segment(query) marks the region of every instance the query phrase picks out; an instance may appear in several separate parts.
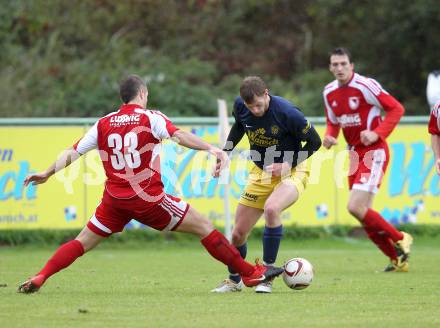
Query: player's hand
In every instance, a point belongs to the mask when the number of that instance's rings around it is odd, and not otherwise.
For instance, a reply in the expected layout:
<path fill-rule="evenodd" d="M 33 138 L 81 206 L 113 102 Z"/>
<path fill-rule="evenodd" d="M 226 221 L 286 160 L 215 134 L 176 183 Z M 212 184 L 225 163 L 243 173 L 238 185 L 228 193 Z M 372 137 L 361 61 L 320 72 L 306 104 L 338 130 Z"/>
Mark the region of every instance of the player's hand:
<path fill-rule="evenodd" d="M 435 165 L 436 169 L 438 175 L 440 175 L 440 159 L 439 157 L 436 161 Z"/>
<path fill-rule="evenodd" d="M 291 170 L 291 166 L 289 163 L 285 162 L 281 163 L 274 163 L 265 167 L 265 171 L 272 174 L 272 176 L 277 177 L 289 175 Z"/>
<path fill-rule="evenodd" d="M 214 155 L 217 159 L 216 164 L 214 167 L 212 175 L 215 177 L 219 177 L 222 170 L 228 165 L 229 161 L 228 155 L 222 150 L 216 147 L 210 147 L 212 148 L 207 151 L 210 153 Z"/>
<path fill-rule="evenodd" d="M 222 169 L 222 164 L 221 160 L 217 158 L 217 161 L 212 172 L 212 176 L 216 178 L 219 177 Z"/>
<path fill-rule="evenodd" d="M 29 185 L 32 182 L 33 185 L 43 184 L 44 183 L 49 179 L 50 175 L 49 175 L 45 172 L 39 172 L 41 173 L 32 174 L 27 176 L 24 181 L 24 185 L 25 187 Z"/>
<path fill-rule="evenodd" d="M 330 149 L 333 145 L 337 145 L 337 139 L 329 135 L 326 135 L 323 140 L 323 145 L 326 149 Z"/>
<path fill-rule="evenodd" d="M 360 133 L 360 140 L 363 145 L 368 146 L 374 143 L 379 139 L 379 135 L 376 132 L 368 130 L 365 130 Z"/>

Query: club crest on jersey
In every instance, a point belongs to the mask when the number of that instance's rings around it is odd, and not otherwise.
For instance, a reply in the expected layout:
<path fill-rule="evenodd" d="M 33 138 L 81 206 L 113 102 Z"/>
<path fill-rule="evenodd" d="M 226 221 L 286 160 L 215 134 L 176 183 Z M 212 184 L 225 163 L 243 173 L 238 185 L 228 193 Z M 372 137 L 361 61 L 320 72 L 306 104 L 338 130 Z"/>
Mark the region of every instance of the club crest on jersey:
<path fill-rule="evenodd" d="M 349 97 L 348 101 L 350 109 L 355 110 L 359 107 L 360 100 L 359 97 Z"/>
<path fill-rule="evenodd" d="M 277 125 L 273 125 L 271 128 L 271 133 L 274 135 L 278 134 L 279 130 L 279 127 Z"/>

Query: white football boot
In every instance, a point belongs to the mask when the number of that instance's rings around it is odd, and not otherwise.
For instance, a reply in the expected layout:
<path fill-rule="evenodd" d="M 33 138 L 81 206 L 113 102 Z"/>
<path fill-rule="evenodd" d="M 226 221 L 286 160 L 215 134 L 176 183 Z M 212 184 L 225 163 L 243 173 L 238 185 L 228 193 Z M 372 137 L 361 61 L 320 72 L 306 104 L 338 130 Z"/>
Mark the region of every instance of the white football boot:
<path fill-rule="evenodd" d="M 220 293 L 239 292 L 244 288 L 244 285 L 241 279 L 239 283 L 236 283 L 230 279 L 225 279 L 219 286 L 212 290 L 211 291 L 211 292 Z"/>
<path fill-rule="evenodd" d="M 273 279 L 270 280 L 266 282 L 261 283 L 256 286 L 255 291 L 257 293 L 272 293 L 273 281 Z"/>

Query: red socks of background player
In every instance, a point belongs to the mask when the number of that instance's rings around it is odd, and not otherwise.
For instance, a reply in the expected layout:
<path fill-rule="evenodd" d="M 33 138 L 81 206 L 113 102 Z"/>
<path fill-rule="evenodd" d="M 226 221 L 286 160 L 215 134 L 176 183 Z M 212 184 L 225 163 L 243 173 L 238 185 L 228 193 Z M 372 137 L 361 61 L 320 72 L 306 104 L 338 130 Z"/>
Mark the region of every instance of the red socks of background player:
<path fill-rule="evenodd" d="M 370 228 L 378 233 L 386 234 L 393 242 L 397 242 L 403 238 L 403 234 L 399 231 L 392 225 L 385 220 L 379 213 L 371 209 L 368 209 L 363 221 L 365 227 Z"/>
<path fill-rule="evenodd" d="M 250 276 L 255 270 L 254 266 L 243 260 L 238 251 L 235 247 L 231 245 L 225 237 L 217 230 L 213 230 L 210 234 L 201 240 L 202 244 L 213 257 L 226 265 L 231 267 L 234 271 L 244 276 Z"/>
<path fill-rule="evenodd" d="M 382 252 L 391 259 L 394 260 L 397 258 L 397 252 L 391 239 L 387 236 L 383 234 L 380 234 L 373 230 L 365 226 L 364 228 L 370 240 L 373 241 Z"/>
<path fill-rule="evenodd" d="M 48 261 L 42 270 L 36 275 L 41 281 L 41 285 L 51 276 L 61 270 L 67 267 L 73 263 L 76 259 L 84 254 L 84 249 L 81 243 L 77 240 L 72 240 L 60 246 L 50 259 Z"/>
<path fill-rule="evenodd" d="M 393 226 L 389 223 L 377 212 L 369 208 L 363 220 L 363 224 L 366 231 L 369 237 L 382 251 L 386 255 L 392 259 L 397 259 L 397 254 L 393 243 L 397 242 L 403 238 L 403 234 Z"/>

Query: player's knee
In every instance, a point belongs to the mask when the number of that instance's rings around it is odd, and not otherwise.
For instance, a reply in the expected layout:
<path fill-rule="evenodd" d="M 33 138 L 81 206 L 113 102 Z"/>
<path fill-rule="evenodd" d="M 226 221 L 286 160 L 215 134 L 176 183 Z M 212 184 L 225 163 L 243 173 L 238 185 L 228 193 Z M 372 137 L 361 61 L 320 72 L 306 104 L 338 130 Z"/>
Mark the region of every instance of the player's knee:
<path fill-rule="evenodd" d="M 79 233 L 79 234 L 75 239 L 80 242 L 83 248 L 85 253 L 89 251 L 98 245 L 104 238 L 96 234 L 90 230 L 86 227 Z"/>
<path fill-rule="evenodd" d="M 211 232 L 214 228 L 214 226 L 212 222 L 208 219 L 205 217 L 203 215 L 201 221 L 203 222 L 203 226 L 206 230 L 207 231 Z"/>
<path fill-rule="evenodd" d="M 264 208 L 264 214 L 266 219 L 266 223 L 272 224 L 276 224 L 279 220 L 280 210 L 277 206 L 270 204 L 266 204 Z"/>
<path fill-rule="evenodd" d="M 210 220 L 200 213 L 197 213 L 195 218 L 197 223 L 198 229 L 201 232 L 198 234 L 202 236 L 210 234 L 214 228 L 214 226 L 212 222 Z"/>
<path fill-rule="evenodd" d="M 247 233 L 238 229 L 234 229 L 232 233 L 232 244 L 237 246 L 240 245 L 241 245 L 246 241 Z"/>
<path fill-rule="evenodd" d="M 350 214 L 359 220 L 363 219 L 361 214 L 362 210 L 361 206 L 360 206 L 354 202 L 349 202 L 347 206 L 347 209 Z"/>

